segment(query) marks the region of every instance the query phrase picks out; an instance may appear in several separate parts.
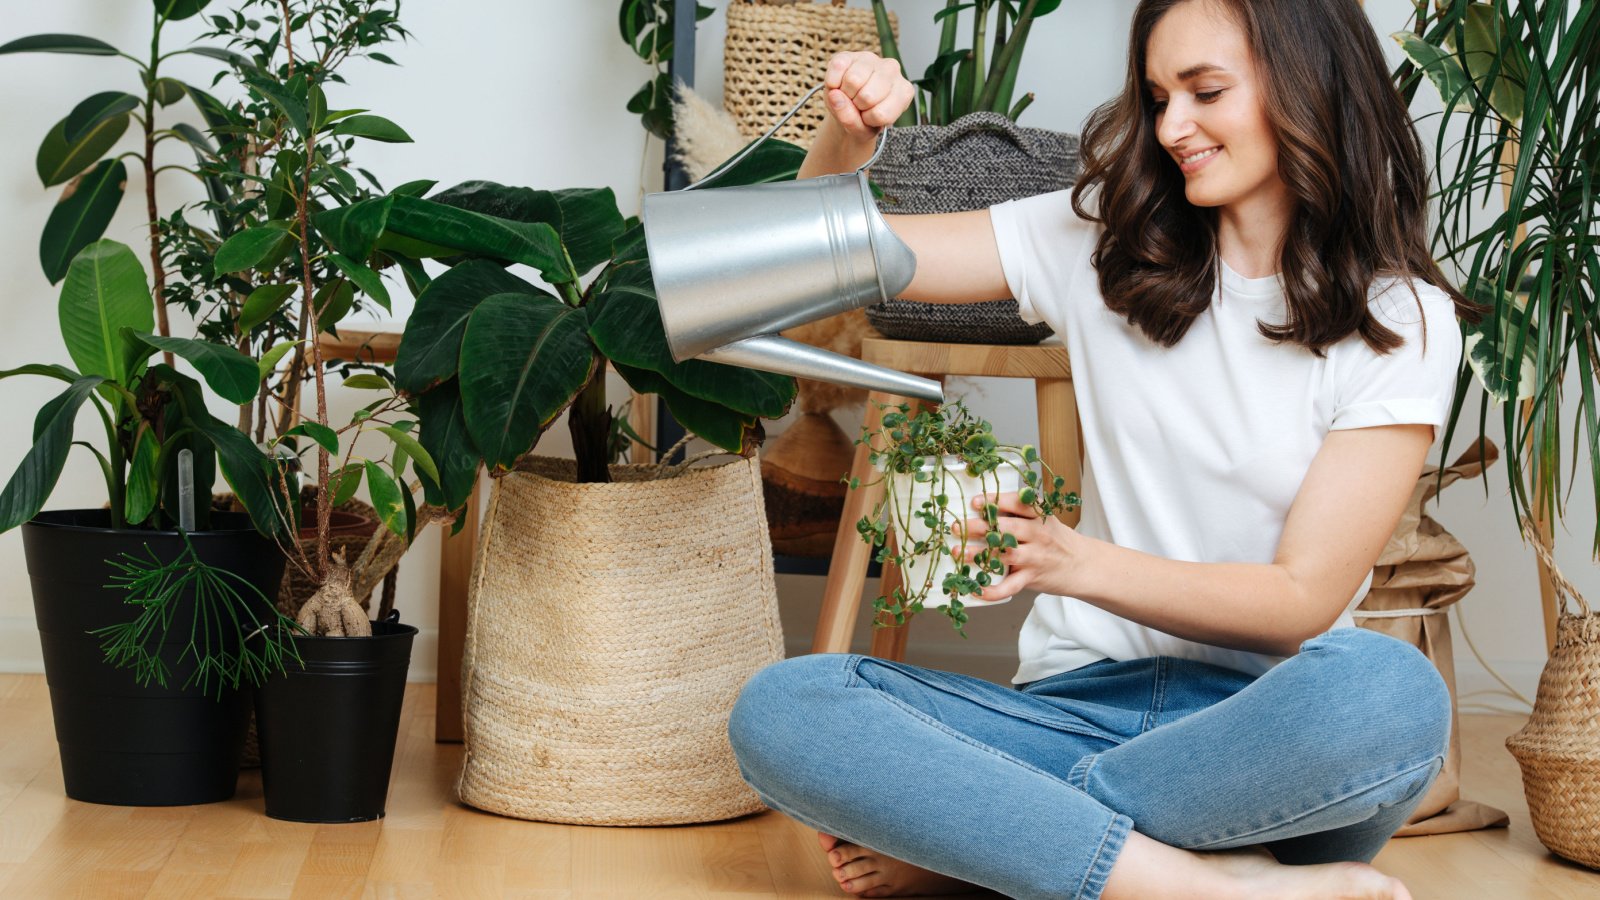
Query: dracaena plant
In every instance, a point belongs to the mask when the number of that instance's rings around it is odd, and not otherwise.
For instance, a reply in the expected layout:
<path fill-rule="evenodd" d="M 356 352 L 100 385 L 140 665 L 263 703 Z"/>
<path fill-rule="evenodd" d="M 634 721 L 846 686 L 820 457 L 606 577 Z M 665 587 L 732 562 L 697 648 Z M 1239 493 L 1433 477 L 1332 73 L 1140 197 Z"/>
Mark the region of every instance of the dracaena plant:
<path fill-rule="evenodd" d="M 619 12 L 619 27 L 622 39 L 656 73 L 628 100 L 627 111 L 640 115 L 641 123 L 648 133 L 662 140 L 672 137 L 674 125 L 672 104 L 673 90 L 672 78 L 665 68 L 672 59 L 677 3 L 673 0 L 621 0 Z M 695 4 L 695 22 L 703 20 L 716 12 L 714 8 Z"/>
<path fill-rule="evenodd" d="M 1475 376 L 1484 388 L 1477 433 L 1484 434 L 1491 404 L 1500 406 L 1506 440 L 1507 474 L 1517 517 L 1562 518 L 1562 386 L 1571 366 L 1577 369 L 1578 396 L 1567 398 L 1574 466 L 1586 456 L 1600 507 L 1600 418 L 1596 414 L 1596 370 L 1600 357 L 1596 336 L 1597 292 L 1600 288 L 1600 71 L 1600 5 L 1540 0 L 1444 1 L 1419 5 L 1413 31 L 1395 34 L 1411 62 L 1395 74 L 1408 99 L 1425 72 L 1444 102 L 1436 150 L 1439 216 L 1433 244 L 1444 262 L 1455 267 L 1466 293 L 1489 311 L 1477 325 L 1467 327 L 1462 377 L 1446 431 L 1447 446 L 1459 422 L 1470 377 Z M 1503 202 L 1502 215 L 1484 211 Z M 1600 553 L 1599 529 L 1593 547 Z"/>
<path fill-rule="evenodd" d="M 918 80 L 918 102 L 908 109 L 895 124 L 899 127 L 919 125 L 946 125 L 972 112 L 985 111 L 1000 113 L 1015 121 L 1034 99 L 1030 92 L 1013 101 L 1017 75 L 1031 27 L 1036 19 L 1059 8 L 1062 0 L 949 0 L 933 18 L 942 25 L 937 54 Z M 898 61 L 905 69 L 883 0 L 871 0 L 883 57 Z M 970 11 L 970 47 L 957 47 L 962 13 Z"/>
<path fill-rule="evenodd" d="M 1033 508 L 1042 518 L 1081 505 L 1078 493 L 1065 491 L 1066 480 L 1045 466 L 1033 445 L 1000 444 L 989 422 L 972 414 L 960 400 L 952 400 L 935 409 L 924 408 L 914 413 L 908 404 L 878 406 L 884 411 L 878 427 L 864 430 L 855 443 L 869 447 L 869 459 L 880 475 L 866 482 L 847 477 L 844 482 L 853 490 L 882 484 L 882 499 L 855 526 L 863 541 L 878 549 L 875 558 L 880 564 L 901 566 L 908 577 L 888 594 L 874 598 L 875 626 L 886 626 L 885 616 L 904 626 L 907 616 L 922 612 L 928 598 L 941 594 L 947 601 L 941 608 L 959 634 L 969 617 L 960 598 L 976 596 L 1003 576 L 1002 550 L 1018 546 L 1015 536 L 998 528 L 999 507 L 992 501 L 976 512 L 971 505 L 978 493 L 994 496 L 1002 491 L 1001 474 L 1008 471 L 1015 474 L 1020 502 Z M 970 562 L 964 559 L 965 520 L 981 517 L 989 526 L 984 545 Z M 964 490 L 964 483 L 978 488 L 970 494 Z"/>

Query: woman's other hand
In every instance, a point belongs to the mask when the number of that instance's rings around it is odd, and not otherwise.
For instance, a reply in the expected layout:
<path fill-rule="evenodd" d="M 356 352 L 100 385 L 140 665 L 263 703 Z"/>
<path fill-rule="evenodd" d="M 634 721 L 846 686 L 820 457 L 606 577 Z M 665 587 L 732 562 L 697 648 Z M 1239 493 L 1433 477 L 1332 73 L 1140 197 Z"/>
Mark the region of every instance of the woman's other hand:
<path fill-rule="evenodd" d="M 873 138 L 882 128 L 895 122 L 914 100 L 915 86 L 904 77 L 898 61 L 885 59 L 869 51 L 838 52 L 830 59 L 825 78 L 825 100 L 834 119 L 850 137 L 858 141 Z"/>
<path fill-rule="evenodd" d="M 1019 546 L 1000 550 L 1000 558 L 1007 568 L 1003 578 L 983 589 L 981 599 L 989 601 L 1010 597 L 1025 588 L 1061 595 L 1072 595 L 1073 577 L 1086 550 L 1085 543 L 1089 540 L 1053 516 L 1041 518 L 1033 507 L 1021 503 L 1017 491 L 994 495 L 982 494 L 972 500 L 974 512 L 981 513 L 987 503 L 994 502 L 998 509 L 997 532 L 1013 534 Z M 986 546 L 986 535 L 990 530 L 982 517 L 965 521 L 966 539 L 962 557 L 970 563 Z"/>

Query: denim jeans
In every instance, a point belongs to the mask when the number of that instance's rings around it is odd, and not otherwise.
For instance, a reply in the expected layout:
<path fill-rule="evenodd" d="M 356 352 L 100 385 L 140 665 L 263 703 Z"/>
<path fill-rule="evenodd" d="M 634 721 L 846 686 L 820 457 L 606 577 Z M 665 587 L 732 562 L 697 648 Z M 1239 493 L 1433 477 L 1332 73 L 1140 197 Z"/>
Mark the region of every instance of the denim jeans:
<path fill-rule="evenodd" d="M 1372 859 L 1415 808 L 1442 767 L 1452 719 L 1448 689 L 1430 660 L 1402 641 L 1361 628 L 1340 628 L 1302 643 L 1300 651 L 1260 677 L 1174 656 L 1099 662 L 1011 689 L 978 678 L 852 654 L 816 654 L 787 659 L 757 672 L 745 685 L 729 718 L 729 738 L 743 777 L 769 806 L 808 826 L 892 857 L 1018 898 L 1098 898 L 1131 829 L 1172 846 L 1201 851 L 1262 844 L 1285 865 Z"/>

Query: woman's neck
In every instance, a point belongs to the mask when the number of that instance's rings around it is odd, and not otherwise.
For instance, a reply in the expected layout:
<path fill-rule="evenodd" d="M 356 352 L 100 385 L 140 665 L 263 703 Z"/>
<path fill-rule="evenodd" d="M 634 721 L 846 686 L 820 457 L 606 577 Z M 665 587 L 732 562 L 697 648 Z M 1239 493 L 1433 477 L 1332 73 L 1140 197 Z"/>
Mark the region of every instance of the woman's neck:
<path fill-rule="evenodd" d="M 1279 271 L 1282 247 L 1291 221 L 1294 204 L 1286 189 L 1280 192 L 1263 192 L 1219 208 L 1217 250 L 1224 262 L 1237 273 L 1248 278 L 1270 277 Z"/>

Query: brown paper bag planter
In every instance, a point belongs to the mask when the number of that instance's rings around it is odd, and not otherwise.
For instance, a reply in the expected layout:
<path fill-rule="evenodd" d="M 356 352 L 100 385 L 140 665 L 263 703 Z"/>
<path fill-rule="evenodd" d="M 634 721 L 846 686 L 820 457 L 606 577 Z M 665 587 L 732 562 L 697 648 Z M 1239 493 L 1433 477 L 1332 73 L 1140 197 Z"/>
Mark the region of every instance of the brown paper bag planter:
<path fill-rule="evenodd" d="M 1435 663 L 1449 688 L 1452 700 L 1451 741 L 1441 773 L 1398 836 L 1438 834 L 1506 825 L 1509 820 L 1505 812 L 1461 797 L 1461 756 L 1459 716 L 1456 710 L 1455 669 L 1447 609 L 1471 590 L 1476 570 L 1464 546 L 1422 510 L 1441 488 L 1461 479 L 1477 477 L 1498 458 L 1497 448 L 1486 440 L 1481 449 L 1475 443 L 1443 473 L 1442 486 L 1435 466 L 1424 470 L 1398 526 L 1378 559 L 1371 588 L 1353 615 L 1359 625 L 1413 644 Z"/>
<path fill-rule="evenodd" d="M 759 462 L 752 457 L 657 479 L 655 466 L 611 466 L 612 483 L 576 483 L 573 461 L 533 456 L 494 483 L 468 600 L 468 623 L 462 675 L 466 753 L 457 789 L 462 802 L 503 815 L 569 824 L 658 825 L 717 821 L 766 809 L 741 777 L 726 734 L 729 713 L 746 680 L 758 670 L 785 657 L 771 552 L 763 509 Z"/>

